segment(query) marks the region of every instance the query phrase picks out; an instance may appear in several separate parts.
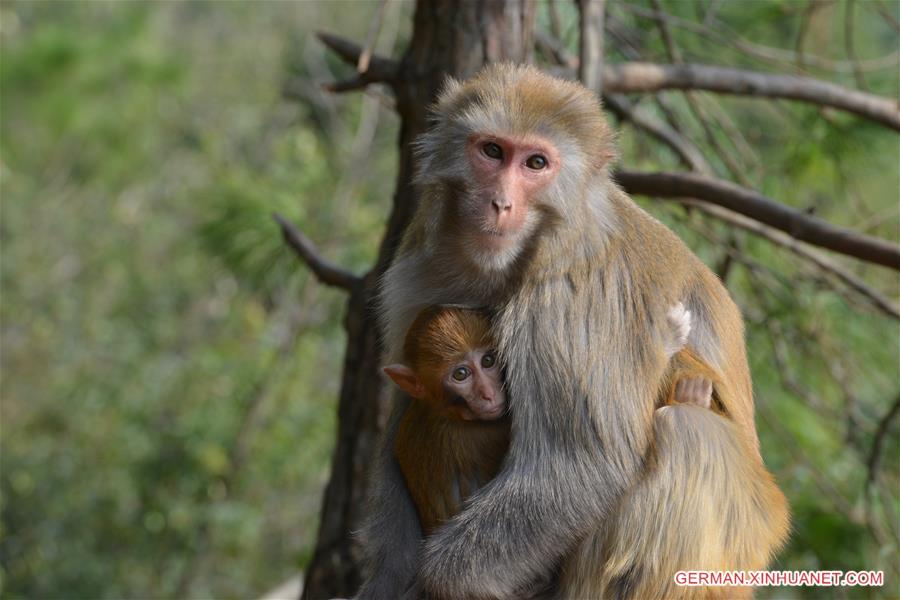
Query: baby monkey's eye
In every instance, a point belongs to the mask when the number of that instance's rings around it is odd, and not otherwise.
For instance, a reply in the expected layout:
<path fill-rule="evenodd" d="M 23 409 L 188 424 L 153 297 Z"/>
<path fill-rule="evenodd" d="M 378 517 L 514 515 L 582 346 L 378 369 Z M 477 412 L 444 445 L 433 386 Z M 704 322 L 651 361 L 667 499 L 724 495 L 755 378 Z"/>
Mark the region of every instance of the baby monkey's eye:
<path fill-rule="evenodd" d="M 490 368 L 494 366 L 496 362 L 496 354 L 492 351 L 484 354 L 481 360 L 481 366 L 484 368 Z"/>
<path fill-rule="evenodd" d="M 457 367 L 452 374 L 452 378 L 456 381 L 463 381 L 470 376 L 470 370 L 466 367 Z"/>
<path fill-rule="evenodd" d="M 485 155 L 491 158 L 496 159 L 502 159 L 503 153 L 501 147 L 497 144 L 493 142 L 488 142 L 483 145 L 482 150 Z"/>
<path fill-rule="evenodd" d="M 548 163 L 547 159 L 542 155 L 536 154 L 529 157 L 526 162 L 527 167 L 533 170 L 541 170 L 547 167 Z"/>

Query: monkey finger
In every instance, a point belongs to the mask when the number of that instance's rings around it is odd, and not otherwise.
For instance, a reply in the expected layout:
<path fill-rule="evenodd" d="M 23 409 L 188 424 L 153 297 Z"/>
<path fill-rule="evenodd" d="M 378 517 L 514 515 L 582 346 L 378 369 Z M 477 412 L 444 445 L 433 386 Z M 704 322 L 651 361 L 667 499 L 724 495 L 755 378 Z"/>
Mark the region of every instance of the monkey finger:
<path fill-rule="evenodd" d="M 676 382 L 673 395 L 673 401 L 678 403 L 682 403 L 685 401 L 684 399 L 687 395 L 686 391 L 687 381 L 686 379 L 681 379 Z"/>
<path fill-rule="evenodd" d="M 710 408 L 713 390 L 713 383 L 710 379 L 702 378 L 701 397 L 701 405 L 706 408 Z"/>
<path fill-rule="evenodd" d="M 688 396 L 686 402 L 697 405 L 700 404 L 700 387 L 702 384 L 700 380 L 695 378 L 688 379 L 687 392 Z"/>
<path fill-rule="evenodd" d="M 711 393 L 706 391 L 706 379 L 692 377 L 682 379 L 677 382 L 675 392 L 675 400 L 681 403 L 699 405 L 697 406 L 708 407 L 709 403 L 708 398 Z"/>

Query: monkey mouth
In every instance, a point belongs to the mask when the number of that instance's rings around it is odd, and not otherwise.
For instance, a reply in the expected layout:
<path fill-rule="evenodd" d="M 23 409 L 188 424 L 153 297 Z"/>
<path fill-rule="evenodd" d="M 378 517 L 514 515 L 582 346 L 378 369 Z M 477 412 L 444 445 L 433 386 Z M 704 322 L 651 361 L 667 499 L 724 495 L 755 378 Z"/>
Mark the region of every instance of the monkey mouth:
<path fill-rule="evenodd" d="M 503 250 L 514 244 L 516 240 L 515 232 L 505 230 L 495 227 L 483 227 L 479 232 L 480 241 L 486 246 L 498 250 Z"/>
<path fill-rule="evenodd" d="M 480 420 L 494 420 L 504 415 L 506 411 L 506 406 L 502 403 L 485 407 L 480 407 L 476 409 L 470 407 L 470 409 Z"/>
<path fill-rule="evenodd" d="M 510 233 L 505 231 L 501 227 L 497 226 L 489 225 L 485 225 L 481 227 L 481 233 L 483 236 L 494 237 L 506 237 L 510 235 Z"/>

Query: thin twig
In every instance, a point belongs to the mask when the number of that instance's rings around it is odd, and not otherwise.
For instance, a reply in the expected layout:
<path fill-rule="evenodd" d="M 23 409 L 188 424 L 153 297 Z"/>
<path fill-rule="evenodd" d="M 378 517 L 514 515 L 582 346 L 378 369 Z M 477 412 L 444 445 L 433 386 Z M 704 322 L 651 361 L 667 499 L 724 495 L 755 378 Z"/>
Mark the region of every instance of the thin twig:
<path fill-rule="evenodd" d="M 697 172 L 707 175 L 713 175 L 712 168 L 697 147 L 673 128 L 664 123 L 653 118 L 634 108 L 625 95 L 609 94 L 605 97 L 604 105 L 621 119 L 629 121 L 636 127 L 644 131 L 672 149 L 687 167 Z"/>
<path fill-rule="evenodd" d="M 602 94 L 602 70 L 604 59 L 604 28 L 605 0 L 578 0 L 578 6 L 580 14 L 580 44 L 579 79 L 586 87 L 599 95 Z"/>
<path fill-rule="evenodd" d="M 556 4 L 556 0 L 548 0 L 547 4 L 550 30 L 552 36 L 556 39 L 562 39 L 562 29 L 558 9 Z"/>
<path fill-rule="evenodd" d="M 806 38 L 810 28 L 810 24 L 816 12 L 822 5 L 818 0 L 808 0 L 807 5 L 800 20 L 800 25 L 797 33 L 795 42 L 796 62 L 798 69 L 802 71 L 806 71 L 805 54 L 805 48 Z"/>
<path fill-rule="evenodd" d="M 867 497 L 870 493 L 870 489 L 877 477 L 877 472 L 880 464 L 883 442 L 889 430 L 891 423 L 900 411 L 900 395 L 897 396 L 891 407 L 878 423 L 867 464 L 868 474 L 865 485 L 865 490 Z"/>
<path fill-rule="evenodd" d="M 541 31 L 535 31 L 535 38 L 536 45 L 542 52 L 550 57 L 558 65 L 570 69 L 574 72 L 578 70 L 579 59 L 569 52 L 559 38 L 553 36 Z"/>
<path fill-rule="evenodd" d="M 844 30 L 845 51 L 853 67 L 852 71 L 858 87 L 862 90 L 868 90 L 863 72 L 856 56 L 854 40 L 854 26 L 855 4 L 854 0 L 847 0 L 845 7 Z"/>
<path fill-rule="evenodd" d="M 718 156 L 733 178 L 745 185 L 750 186 L 752 183 L 746 175 L 746 170 L 740 167 L 734 160 L 730 153 L 722 147 L 700 105 L 698 96 L 692 90 L 684 90 L 684 96 L 690 110 L 700 125 L 705 137 L 715 156 Z M 665 48 L 670 61 L 674 64 L 679 65 L 684 63 L 680 49 L 677 45 L 665 19 L 659 17 L 657 24 Z M 651 0 L 658 15 L 662 15 L 660 0 Z"/>
<path fill-rule="evenodd" d="M 747 140 L 740 128 L 738 128 L 731 116 L 723 107 L 718 98 L 707 96 L 700 97 L 701 103 L 705 105 L 711 109 L 711 116 L 724 132 L 727 140 L 731 142 L 734 148 L 741 156 L 742 160 L 749 164 L 757 177 L 762 170 L 762 164 L 757 154 Z"/>
<path fill-rule="evenodd" d="M 617 40 L 616 48 L 627 58 L 633 61 L 640 61 L 644 58 L 639 47 L 640 41 L 635 41 L 631 31 L 620 21 L 608 14 L 606 20 L 607 32 Z M 669 101 L 665 93 L 653 94 L 654 103 L 658 106 L 666 121 L 673 129 L 683 135 L 684 131 L 674 108 Z"/>
<path fill-rule="evenodd" d="M 900 33 L 900 22 L 891 12 L 882 0 L 878 0 L 875 2 L 870 2 L 866 4 L 869 6 L 874 6 L 876 11 L 884 18 L 886 23 L 896 32 Z"/>
<path fill-rule="evenodd" d="M 273 217 L 280 226 L 284 240 L 307 265 L 321 283 L 346 290 L 351 292 L 361 285 L 362 279 L 353 273 L 335 265 L 320 255 L 317 249 L 311 241 L 291 223 L 279 213 L 273 213 Z"/>
<path fill-rule="evenodd" d="M 376 41 L 383 22 L 385 12 L 388 0 L 381 0 L 369 28 L 365 44 L 357 61 L 357 73 L 365 73 L 368 69 Z"/>

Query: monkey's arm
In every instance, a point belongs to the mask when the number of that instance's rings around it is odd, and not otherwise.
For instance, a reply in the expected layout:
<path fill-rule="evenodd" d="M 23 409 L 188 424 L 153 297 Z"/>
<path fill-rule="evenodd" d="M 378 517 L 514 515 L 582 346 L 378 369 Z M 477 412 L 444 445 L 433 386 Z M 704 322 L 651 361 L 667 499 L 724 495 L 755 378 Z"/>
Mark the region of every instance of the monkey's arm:
<path fill-rule="evenodd" d="M 404 592 L 414 585 L 422 535 L 418 515 L 394 454 L 393 448 L 398 426 L 409 401 L 400 394 L 395 393 L 395 405 L 377 459 L 376 471 L 372 479 L 371 508 L 363 533 L 370 575 L 356 596 L 357 600 L 379 600 L 405 597 Z M 418 596 L 414 592 L 410 598 Z"/>
<path fill-rule="evenodd" d="M 667 360 L 661 335 L 655 345 L 631 335 L 632 328 L 646 325 L 634 316 L 619 316 L 607 303 L 619 303 L 617 289 L 607 295 L 542 305 L 539 310 L 527 310 L 535 298 L 527 298 L 506 308 L 499 327 L 502 337 L 511 331 L 514 341 L 504 348 L 511 394 L 512 442 L 502 472 L 473 498 L 463 512 L 428 539 L 419 574 L 427 590 L 437 598 L 521 597 L 535 580 L 551 572 L 557 563 L 586 533 L 600 529 L 628 485 L 636 478 L 649 438 L 654 396 Z M 546 298 L 565 298 L 565 291 L 547 289 Z"/>

